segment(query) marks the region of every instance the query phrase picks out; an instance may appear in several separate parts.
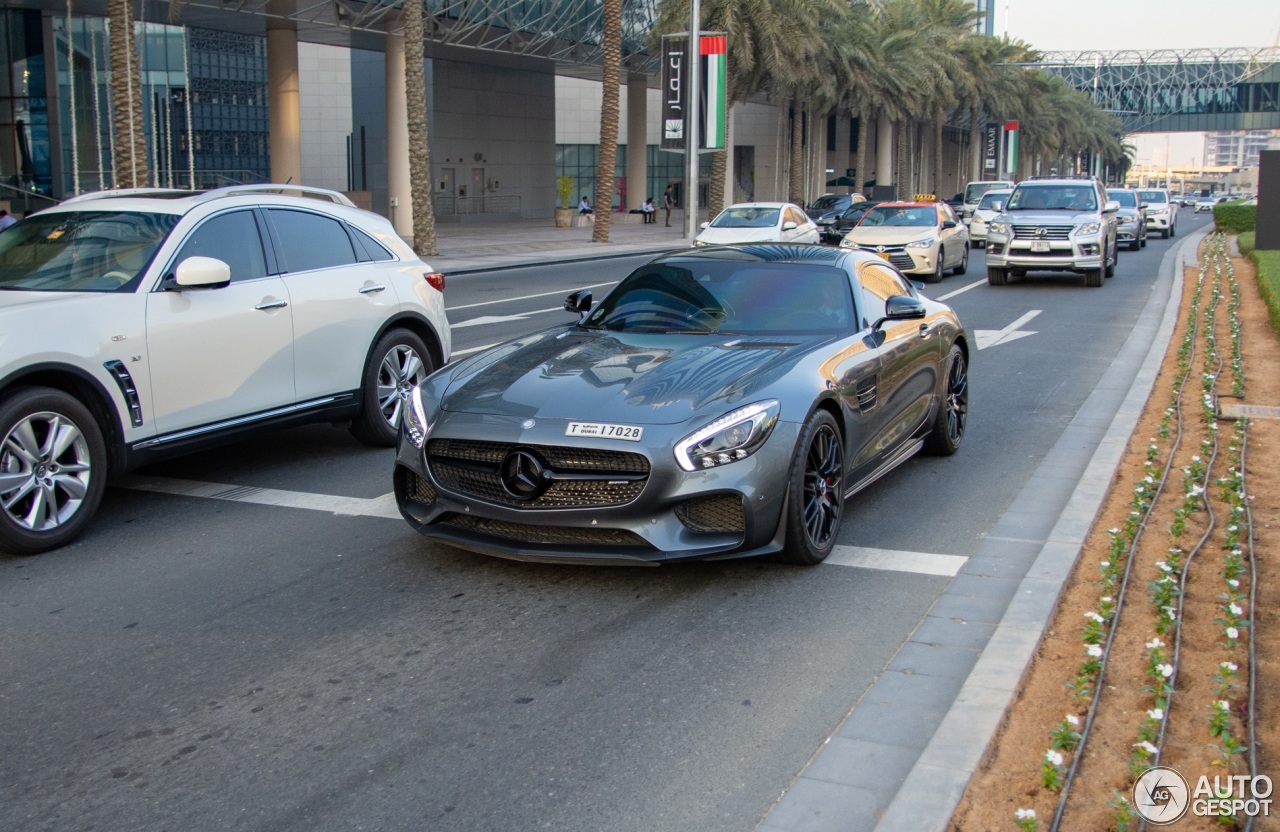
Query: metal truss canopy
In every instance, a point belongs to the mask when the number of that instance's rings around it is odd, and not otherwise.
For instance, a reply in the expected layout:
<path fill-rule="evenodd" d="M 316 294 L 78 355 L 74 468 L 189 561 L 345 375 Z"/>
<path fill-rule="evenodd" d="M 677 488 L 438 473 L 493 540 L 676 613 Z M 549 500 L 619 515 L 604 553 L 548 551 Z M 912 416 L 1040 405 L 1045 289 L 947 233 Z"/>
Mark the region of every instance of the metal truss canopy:
<path fill-rule="evenodd" d="M 1157 132 L 1280 129 L 1280 48 L 1261 48 L 1094 52 L 1046 52 L 1035 66 L 1063 78 L 1070 85 L 1090 94 L 1096 104 L 1120 117 L 1126 132 Z"/>

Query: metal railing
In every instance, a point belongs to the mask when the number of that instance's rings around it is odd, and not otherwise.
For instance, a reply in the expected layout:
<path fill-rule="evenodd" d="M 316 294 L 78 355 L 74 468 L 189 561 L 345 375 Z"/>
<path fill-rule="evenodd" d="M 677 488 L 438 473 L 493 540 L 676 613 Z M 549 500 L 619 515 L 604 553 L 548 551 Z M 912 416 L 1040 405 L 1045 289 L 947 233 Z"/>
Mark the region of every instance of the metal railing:
<path fill-rule="evenodd" d="M 435 213 L 439 215 L 507 214 L 521 215 L 521 196 L 513 195 L 488 195 L 472 197 L 433 196 L 432 201 Z"/>
<path fill-rule="evenodd" d="M 56 204 L 58 200 L 47 195 L 6 183 L 0 183 L 0 199 L 8 200 L 10 214 L 24 216 Z"/>

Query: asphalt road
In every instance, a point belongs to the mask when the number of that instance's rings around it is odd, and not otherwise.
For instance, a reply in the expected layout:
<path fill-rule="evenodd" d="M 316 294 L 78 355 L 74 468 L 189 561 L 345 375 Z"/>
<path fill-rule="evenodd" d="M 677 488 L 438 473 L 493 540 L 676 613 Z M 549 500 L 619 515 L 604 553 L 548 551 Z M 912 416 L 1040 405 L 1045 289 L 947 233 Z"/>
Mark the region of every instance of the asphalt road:
<path fill-rule="evenodd" d="M 109 491 L 95 526 L 70 548 L 34 557 L 0 556 L 0 826 L 7 830 L 751 830 L 846 714 L 947 586 L 946 576 L 833 565 L 804 569 L 751 561 L 644 569 L 544 566 L 497 561 L 428 543 L 412 533 L 389 505 L 391 452 L 366 450 L 340 429 L 317 425 L 152 467 Z M 927 291 L 950 302 L 985 345 L 972 359 L 970 427 L 960 454 L 946 459 L 918 457 L 858 496 L 847 508 L 843 545 L 958 556 L 972 554 L 1092 389 L 1147 300 L 1166 242 L 1154 238 L 1142 253 L 1122 252 L 1117 275 L 1098 291 L 1073 276 L 1035 276 L 1015 286 L 988 287 L 979 251 L 965 276 L 952 276 Z M 563 296 L 593 286 L 598 296 L 641 259 L 601 261 L 451 277 L 447 295 L 457 353 L 564 320 Z M 1207 221 L 1183 210 L 1178 230 L 1184 233 Z"/>

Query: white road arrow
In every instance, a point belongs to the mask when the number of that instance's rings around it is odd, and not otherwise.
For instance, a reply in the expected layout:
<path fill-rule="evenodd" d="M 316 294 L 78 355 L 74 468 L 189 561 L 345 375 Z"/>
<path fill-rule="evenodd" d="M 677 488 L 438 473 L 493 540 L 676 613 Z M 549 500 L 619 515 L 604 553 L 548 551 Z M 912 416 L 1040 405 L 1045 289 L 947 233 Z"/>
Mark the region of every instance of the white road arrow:
<path fill-rule="evenodd" d="M 540 314 L 555 311 L 563 311 L 563 307 L 554 307 L 546 309 L 536 310 L 520 314 L 501 316 L 483 316 L 452 324 L 450 329 L 454 329 L 524 320 L 531 315 Z"/>
<path fill-rule="evenodd" d="M 1040 314 L 1042 310 L 1031 310 L 1001 330 L 974 330 L 978 350 L 999 344 L 1009 342 L 1037 333 L 1033 331 L 1025 331 L 1018 329 Z"/>

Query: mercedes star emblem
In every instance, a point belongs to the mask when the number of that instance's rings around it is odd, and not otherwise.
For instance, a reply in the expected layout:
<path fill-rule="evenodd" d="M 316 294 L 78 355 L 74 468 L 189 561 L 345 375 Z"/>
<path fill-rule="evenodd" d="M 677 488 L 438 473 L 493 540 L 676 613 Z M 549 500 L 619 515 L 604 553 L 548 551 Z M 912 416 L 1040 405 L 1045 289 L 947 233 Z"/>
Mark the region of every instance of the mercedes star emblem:
<path fill-rule="evenodd" d="M 511 451 L 503 460 L 500 467 L 500 480 L 507 493 L 517 500 L 526 501 L 535 499 L 546 491 L 550 484 L 546 470 L 540 460 L 532 452 L 520 449 Z"/>

